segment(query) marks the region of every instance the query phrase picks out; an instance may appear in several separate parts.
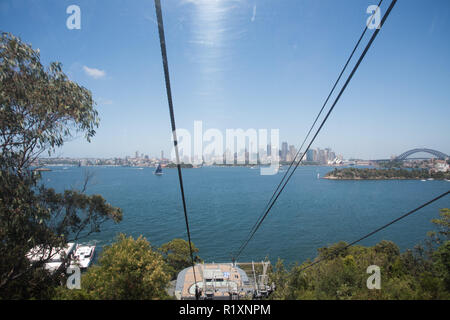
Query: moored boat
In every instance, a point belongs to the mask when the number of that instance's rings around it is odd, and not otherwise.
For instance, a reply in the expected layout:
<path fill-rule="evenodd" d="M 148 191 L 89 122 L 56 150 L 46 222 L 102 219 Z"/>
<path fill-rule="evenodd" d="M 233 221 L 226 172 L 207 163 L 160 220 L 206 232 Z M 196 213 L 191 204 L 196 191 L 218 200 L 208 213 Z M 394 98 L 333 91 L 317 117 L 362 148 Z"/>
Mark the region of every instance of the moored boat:
<path fill-rule="evenodd" d="M 44 260 L 45 261 L 44 268 L 50 272 L 54 272 L 59 269 L 63 262 L 65 258 L 69 257 L 72 254 L 75 247 L 75 243 L 69 243 L 63 248 L 53 248 L 49 249 L 38 246 L 30 250 L 26 256 L 31 261 L 29 262 L 33 263 Z"/>
<path fill-rule="evenodd" d="M 96 246 L 94 245 L 77 245 L 77 246 L 73 254 L 73 258 L 71 262 L 72 265 L 77 264 L 81 269 L 85 269 L 89 267 L 93 260 Z"/>

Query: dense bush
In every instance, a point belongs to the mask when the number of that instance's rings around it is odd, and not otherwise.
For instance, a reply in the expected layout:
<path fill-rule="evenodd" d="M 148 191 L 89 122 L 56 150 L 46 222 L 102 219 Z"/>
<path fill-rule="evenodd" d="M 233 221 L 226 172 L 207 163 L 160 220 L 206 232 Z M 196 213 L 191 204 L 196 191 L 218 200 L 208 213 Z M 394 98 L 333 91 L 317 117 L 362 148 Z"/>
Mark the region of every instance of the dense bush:
<path fill-rule="evenodd" d="M 414 169 L 410 170 L 404 169 L 397 169 L 393 168 L 389 169 L 360 168 L 345 168 L 339 169 L 335 168 L 334 170 L 327 173 L 324 177 L 339 179 L 426 179 L 430 178 L 437 179 L 450 179 L 450 173 L 438 172 L 433 172 L 431 173 L 424 169 Z"/>
<path fill-rule="evenodd" d="M 280 259 L 270 275 L 277 288 L 271 298 L 278 299 L 450 299 L 450 250 L 449 231 L 450 209 L 441 209 L 440 218 L 431 220 L 439 227 L 439 232 L 432 232 L 424 244 L 401 254 L 398 247 L 392 242 L 384 240 L 372 247 L 355 246 L 349 247 L 343 242 L 324 248 L 319 249 L 317 259 L 324 259 L 320 263 L 305 269 L 312 262 L 308 261 L 287 270 Z M 366 283 L 367 279 L 370 275 L 366 273 L 367 267 L 371 265 L 378 265 L 381 270 L 381 290 L 368 290 Z"/>
<path fill-rule="evenodd" d="M 113 300 L 164 299 L 169 298 L 166 290 L 170 276 L 166 271 L 167 267 L 161 254 L 157 251 L 152 249 L 149 242 L 141 236 L 136 240 L 121 234 L 115 243 L 103 249 L 98 265 L 93 266 L 82 276 L 81 283 L 81 289 L 77 290 L 71 290 L 61 287 L 56 295 L 55 299 L 102 299 Z"/>

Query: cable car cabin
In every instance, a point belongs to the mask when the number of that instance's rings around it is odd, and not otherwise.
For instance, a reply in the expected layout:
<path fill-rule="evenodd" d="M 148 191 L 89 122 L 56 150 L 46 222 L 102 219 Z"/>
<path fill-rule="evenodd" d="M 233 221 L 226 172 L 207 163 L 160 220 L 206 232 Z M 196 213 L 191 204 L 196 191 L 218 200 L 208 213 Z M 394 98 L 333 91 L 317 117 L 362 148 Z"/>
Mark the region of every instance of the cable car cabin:
<path fill-rule="evenodd" d="M 222 263 L 218 264 L 215 263 L 211 264 L 199 264 L 195 265 L 195 280 L 193 268 L 189 267 L 183 270 L 178 274 L 175 289 L 175 295 L 178 300 L 192 300 L 196 299 L 196 288 L 197 288 L 198 299 L 205 300 L 205 299 L 216 300 L 234 300 L 241 299 L 245 297 L 253 297 L 254 289 L 245 271 L 231 263 Z"/>

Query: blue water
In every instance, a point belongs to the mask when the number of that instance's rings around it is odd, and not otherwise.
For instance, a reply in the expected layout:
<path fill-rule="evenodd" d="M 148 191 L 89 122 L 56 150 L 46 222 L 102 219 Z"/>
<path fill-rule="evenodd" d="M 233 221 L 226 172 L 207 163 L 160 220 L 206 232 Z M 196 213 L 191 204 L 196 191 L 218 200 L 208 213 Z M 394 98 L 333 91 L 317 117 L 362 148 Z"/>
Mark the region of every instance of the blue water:
<path fill-rule="evenodd" d="M 336 181 L 316 178 L 318 173 L 322 176 L 333 168 L 327 167 L 304 166 L 299 167 L 261 227 L 240 257 L 240 261 L 263 260 L 266 256 L 274 263 L 279 257 L 289 263 L 316 257 L 317 249 L 342 240 L 350 242 L 446 191 L 450 189 L 450 182 L 405 180 L 394 181 Z M 119 232 L 136 237 L 143 234 L 153 245 L 158 246 L 175 238 L 187 238 L 176 169 L 165 169 L 163 177 L 153 175 L 153 168 L 138 169 L 131 167 L 52 167 L 52 171 L 42 173 L 42 182 L 59 191 L 69 188 L 81 188 L 84 174 L 87 169 L 94 174 L 86 192 L 90 194 L 101 194 L 110 204 L 123 208 L 123 221 L 118 224 L 106 223 L 100 233 L 93 234 L 86 240 L 95 241 L 101 246 L 111 243 Z M 192 240 L 200 250 L 199 256 L 208 262 L 230 262 L 231 252 L 238 248 L 256 221 L 280 180 L 284 172 L 271 176 L 261 176 L 259 170 L 242 167 L 206 167 L 197 169 L 184 169 L 183 173 Z M 450 197 L 447 196 L 360 243 L 364 245 L 373 245 L 383 239 L 395 241 L 402 250 L 413 247 L 426 237 L 426 232 L 433 229 L 430 219 L 437 217 L 439 208 L 450 207 Z"/>

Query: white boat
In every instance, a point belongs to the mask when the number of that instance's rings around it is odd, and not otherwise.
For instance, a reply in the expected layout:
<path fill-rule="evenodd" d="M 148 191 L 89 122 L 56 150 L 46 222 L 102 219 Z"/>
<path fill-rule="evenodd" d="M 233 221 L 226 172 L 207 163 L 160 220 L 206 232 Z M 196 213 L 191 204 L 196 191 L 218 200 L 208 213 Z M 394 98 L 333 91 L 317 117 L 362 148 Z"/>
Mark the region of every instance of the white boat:
<path fill-rule="evenodd" d="M 425 182 L 427 180 L 423 179 L 421 181 Z"/>
<path fill-rule="evenodd" d="M 89 267 L 94 257 L 95 250 L 96 246 L 95 245 L 89 246 L 91 245 L 77 245 L 76 250 L 75 250 L 73 255 L 73 259 L 70 264 L 77 264 L 81 269 L 85 269 Z"/>
<path fill-rule="evenodd" d="M 47 260 L 44 266 L 45 269 L 51 272 L 55 272 L 59 268 L 63 262 L 63 258 L 69 257 L 72 253 L 75 247 L 75 243 L 68 243 L 65 248 L 57 248 L 45 249 L 41 247 L 43 246 L 38 246 L 30 250 L 26 256 L 32 263 L 37 262 L 43 260 Z"/>
<path fill-rule="evenodd" d="M 433 181 L 435 179 L 431 178 L 426 179 L 429 181 Z"/>

